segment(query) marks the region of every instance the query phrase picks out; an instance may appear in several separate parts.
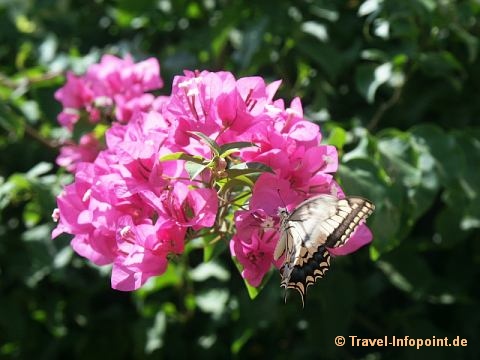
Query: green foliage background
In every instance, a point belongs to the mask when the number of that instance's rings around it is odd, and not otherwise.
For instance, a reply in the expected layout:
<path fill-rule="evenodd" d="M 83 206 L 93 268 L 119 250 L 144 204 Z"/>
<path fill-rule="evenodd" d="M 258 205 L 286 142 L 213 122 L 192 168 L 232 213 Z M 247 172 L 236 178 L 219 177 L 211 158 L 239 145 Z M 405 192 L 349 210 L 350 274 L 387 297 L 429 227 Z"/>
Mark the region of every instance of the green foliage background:
<path fill-rule="evenodd" d="M 8 359 L 126 359 L 181 358 L 324 359 L 480 359 L 480 312 L 479 308 L 480 250 L 480 59 L 479 55 L 480 5 L 479 1 L 432 0 L 267 1 L 86 0 L 3 0 L 0 7 L 0 357 Z M 284 79 L 280 95 L 289 99 L 300 95 L 309 118 L 320 124 L 326 141 L 337 146 L 343 159 L 338 178 L 347 193 L 371 198 L 378 209 L 369 221 L 375 237 L 371 246 L 349 256 L 336 259 L 327 277 L 310 289 L 305 310 L 294 293 L 286 305 L 275 273 L 260 294 L 252 301 L 227 251 L 204 264 L 202 252 L 194 242 L 188 246 L 186 255 L 170 266 L 167 273 L 133 294 L 110 290 L 109 269 L 97 269 L 70 251 L 68 237 L 51 241 L 53 198 L 71 178 L 53 165 L 59 140 L 65 135 L 55 121 L 61 106 L 53 100 L 53 92 L 63 84 L 65 69 L 81 72 L 104 53 L 129 54 L 138 60 L 151 56 L 159 58 L 166 83 L 184 69 L 231 70 L 238 76 L 261 75 L 269 80 Z M 348 335 L 373 338 L 385 336 L 431 338 L 459 336 L 468 340 L 468 347 L 450 348 L 351 347 Z M 333 340 L 338 334 L 348 337 L 345 347 L 335 347 Z"/>

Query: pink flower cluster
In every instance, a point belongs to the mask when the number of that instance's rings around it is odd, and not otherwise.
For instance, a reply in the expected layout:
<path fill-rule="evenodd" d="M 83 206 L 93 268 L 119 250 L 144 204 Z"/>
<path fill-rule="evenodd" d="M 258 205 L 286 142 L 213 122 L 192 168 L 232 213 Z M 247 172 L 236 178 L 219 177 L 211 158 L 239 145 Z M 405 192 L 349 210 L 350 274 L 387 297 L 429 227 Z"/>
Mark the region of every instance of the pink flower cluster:
<path fill-rule="evenodd" d="M 253 286 L 259 286 L 272 264 L 280 268 L 283 258 L 273 262 L 273 252 L 278 241 L 280 220 L 278 214 L 279 208 L 287 207 L 289 211 L 301 202 L 313 196 L 324 193 L 332 194 L 340 198 L 344 198 L 344 193 L 331 174 L 337 171 L 338 163 L 336 147 L 320 144 L 321 136 L 318 126 L 304 119 L 300 100 L 296 98 L 287 109 L 281 99 L 265 105 L 264 112 L 266 120 L 249 139 L 259 147 L 242 151 L 242 158 L 249 162 L 260 162 L 269 166 L 275 173 L 263 173 L 255 183 L 247 211 L 241 210 L 235 213 L 236 232 L 230 244 L 231 253 L 237 258 L 243 268 L 242 276 Z M 329 250 L 332 255 L 346 255 L 371 242 L 372 234 L 366 225 L 362 224 L 352 236 L 348 243 L 339 248 Z"/>
<path fill-rule="evenodd" d="M 300 99 L 294 99 L 288 108 L 282 100 L 272 100 L 280 81 L 267 85 L 261 77 L 248 77 L 237 79 L 229 72 L 187 72 L 183 76 L 175 76 L 170 97 L 151 98 L 147 107 L 133 106 L 127 117 L 117 117 L 128 122 L 115 122 L 106 133 L 106 147 L 94 159 L 76 155 L 88 161 L 77 163 L 74 180 L 57 199 L 58 209 L 54 214 L 59 223 L 53 233 L 54 237 L 64 232 L 73 234 L 72 246 L 76 252 L 99 265 L 112 264 L 112 287 L 121 290 L 137 290 L 150 277 L 162 274 L 167 266 L 169 254 L 180 254 L 191 235 L 220 223 L 217 213 L 222 200 L 218 193 L 220 174 L 223 181 L 232 163 L 262 163 L 272 169 L 273 173 L 263 173 L 255 182 L 248 210 L 239 210 L 233 215 L 237 231 L 230 242 L 230 250 L 243 268 L 242 276 L 253 286 L 258 286 L 273 263 L 273 252 L 278 239 L 278 209 L 285 205 L 290 209 L 308 197 L 321 193 L 344 194 L 330 175 L 337 170 L 337 154 L 334 147 L 320 144 L 321 137 L 318 126 L 304 119 Z M 103 79 L 103 84 L 90 85 L 86 91 L 85 80 L 69 80 L 70 86 L 58 95 L 63 103 L 75 108 L 83 107 L 89 111 L 87 104 L 92 104 L 91 90 L 98 94 L 102 93 L 115 102 L 115 112 L 127 102 L 138 104 L 132 94 L 161 85 L 157 66 L 151 61 L 152 70 L 145 64 L 137 67 L 132 65 L 129 74 L 136 74 L 133 81 L 130 76 L 120 76 L 124 70 L 114 66 L 101 70 L 95 65 L 85 77 Z M 220 164 L 220 172 L 208 167 L 191 180 L 183 159 L 161 161 L 165 156 L 180 153 L 212 160 L 215 156 L 212 146 L 194 132 L 200 132 L 220 146 L 236 142 L 250 142 L 256 145 L 238 150 Z M 337 255 L 346 254 L 371 241 L 370 231 L 363 225 L 345 247 L 331 250 Z M 141 76 L 133 70 L 140 69 Z"/>
<path fill-rule="evenodd" d="M 169 125 L 164 117 L 157 112 L 139 113 L 127 124 L 114 124 L 106 133 L 107 149 L 101 151 L 93 162 L 78 163 L 73 183 L 65 187 L 63 193 L 57 198 L 59 223 L 53 233 L 54 237 L 63 232 L 73 234 L 72 246 L 76 252 L 98 265 L 113 264 L 112 275 L 112 287 L 121 290 L 133 290 L 139 288 L 150 277 L 163 273 L 167 265 L 167 257 L 170 253 L 180 254 L 183 250 L 187 228 L 199 229 L 213 226 L 216 216 L 218 203 L 216 192 L 212 189 L 201 187 L 195 182 L 190 181 L 181 161 L 159 162 L 160 155 L 179 149 L 169 138 Z"/>
<path fill-rule="evenodd" d="M 160 76 L 160 67 L 158 61 L 152 58 L 135 64 L 129 56 L 123 59 L 110 55 L 104 55 L 99 63 L 92 65 L 84 76 L 77 76 L 72 73 L 67 73 L 67 83 L 55 93 L 55 98 L 62 104 L 63 109 L 58 116 L 58 122 L 72 133 L 76 124 L 83 119 L 87 124 L 82 126 L 93 128 L 93 125 L 102 121 L 108 123 L 113 121 L 128 122 L 137 111 L 147 111 L 153 108 L 159 100 L 152 94 L 147 92 L 163 87 L 163 82 Z M 77 144 L 73 139 L 65 143 L 57 160 L 57 164 L 64 167 L 74 173 L 77 163 L 84 161 L 92 161 L 103 147 L 91 132 L 83 133 Z"/>

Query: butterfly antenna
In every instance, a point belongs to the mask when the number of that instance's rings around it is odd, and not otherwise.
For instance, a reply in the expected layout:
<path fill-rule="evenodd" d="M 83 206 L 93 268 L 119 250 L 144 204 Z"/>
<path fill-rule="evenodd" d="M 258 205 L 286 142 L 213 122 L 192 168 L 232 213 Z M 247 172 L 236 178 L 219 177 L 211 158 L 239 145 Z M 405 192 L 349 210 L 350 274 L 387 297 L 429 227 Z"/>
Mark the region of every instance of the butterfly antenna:
<path fill-rule="evenodd" d="M 286 205 L 280 193 L 280 189 L 277 188 L 277 192 L 280 200 L 281 200 L 282 203 L 284 208 L 287 209 Z"/>

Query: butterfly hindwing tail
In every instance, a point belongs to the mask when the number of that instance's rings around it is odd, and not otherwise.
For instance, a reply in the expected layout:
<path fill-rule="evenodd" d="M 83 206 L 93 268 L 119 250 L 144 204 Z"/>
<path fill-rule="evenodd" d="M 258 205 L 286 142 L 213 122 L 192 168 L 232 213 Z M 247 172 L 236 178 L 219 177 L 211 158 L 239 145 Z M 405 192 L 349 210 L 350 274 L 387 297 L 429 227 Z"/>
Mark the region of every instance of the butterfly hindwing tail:
<path fill-rule="evenodd" d="M 323 244 L 321 245 L 313 255 L 301 266 L 296 265 L 291 270 L 289 276 L 283 272 L 286 271 L 285 266 L 282 269 L 282 280 L 281 285 L 282 287 L 295 289 L 300 293 L 303 305 L 307 290 L 310 285 L 314 284 L 317 279 L 324 277 L 330 266 L 330 254 Z"/>

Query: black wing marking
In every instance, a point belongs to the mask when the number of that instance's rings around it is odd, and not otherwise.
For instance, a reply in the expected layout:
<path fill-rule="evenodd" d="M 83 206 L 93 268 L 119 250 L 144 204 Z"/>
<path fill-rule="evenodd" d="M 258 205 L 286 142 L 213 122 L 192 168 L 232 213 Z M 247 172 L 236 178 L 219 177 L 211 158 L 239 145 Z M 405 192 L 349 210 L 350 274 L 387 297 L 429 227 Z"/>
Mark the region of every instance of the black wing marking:
<path fill-rule="evenodd" d="M 317 279 L 324 277 L 330 266 L 330 254 L 324 245 L 320 245 L 315 253 L 309 258 L 304 261 L 303 266 L 295 265 L 291 270 L 289 276 L 282 279 L 281 286 L 286 289 L 290 288 L 295 289 L 300 293 L 303 307 L 304 303 L 308 286 L 309 286 L 315 283 Z M 288 271 L 285 263 L 280 270 L 283 276 L 285 271 Z"/>
<path fill-rule="evenodd" d="M 365 199 L 356 197 L 350 197 L 348 198 L 339 200 L 338 204 L 337 213 L 333 216 L 325 221 L 325 223 L 333 227 L 334 229 L 327 238 L 325 245 L 330 248 L 342 246 L 349 240 L 351 236 L 358 227 L 374 210 L 374 204 Z"/>
<path fill-rule="evenodd" d="M 358 227 L 374 210 L 374 204 L 367 200 L 357 197 L 351 197 L 340 200 L 328 195 L 321 195 L 302 202 L 286 219 L 286 253 L 285 262 L 280 271 L 282 276 L 281 285 L 286 289 L 291 288 L 295 289 L 300 293 L 303 306 L 308 286 L 315 283 L 317 279 L 324 277 L 330 266 L 330 254 L 326 248 L 338 247 L 344 245 Z M 324 217 L 326 210 L 322 209 L 319 223 L 313 239 L 309 238 L 313 232 L 307 231 L 302 223 L 317 217 L 310 210 L 322 206 L 330 206 L 334 201 L 335 211 L 330 211 L 331 216 Z M 296 231 L 297 242 L 293 236 L 292 231 Z"/>

